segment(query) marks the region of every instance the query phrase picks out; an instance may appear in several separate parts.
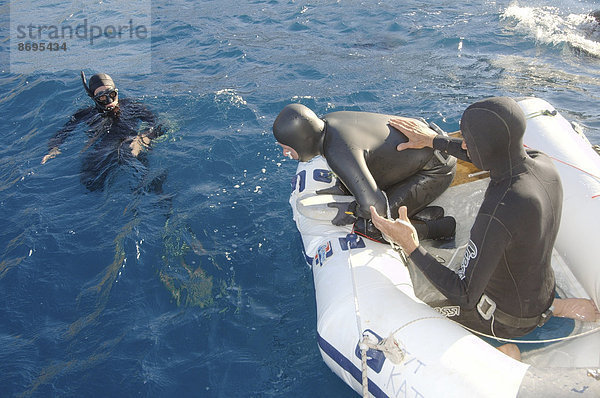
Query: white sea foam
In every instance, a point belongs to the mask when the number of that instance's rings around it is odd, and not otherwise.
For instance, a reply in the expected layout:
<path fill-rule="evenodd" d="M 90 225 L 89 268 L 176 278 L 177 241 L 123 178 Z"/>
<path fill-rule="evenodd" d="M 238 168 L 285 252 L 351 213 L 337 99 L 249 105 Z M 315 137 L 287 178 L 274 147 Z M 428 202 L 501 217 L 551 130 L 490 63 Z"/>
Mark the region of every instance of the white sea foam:
<path fill-rule="evenodd" d="M 531 36 L 538 42 L 557 46 L 564 44 L 593 56 L 600 57 L 600 26 L 594 18 L 587 14 L 566 14 L 560 8 L 551 6 L 533 7 L 521 6 L 517 3 L 513 3 L 502 14 L 502 19 L 513 25 L 514 29 L 523 34 Z"/>
<path fill-rule="evenodd" d="M 226 102 L 239 107 L 241 105 L 247 105 L 247 103 L 242 96 L 237 93 L 234 89 L 223 89 L 215 92 L 217 99 L 226 101 Z"/>

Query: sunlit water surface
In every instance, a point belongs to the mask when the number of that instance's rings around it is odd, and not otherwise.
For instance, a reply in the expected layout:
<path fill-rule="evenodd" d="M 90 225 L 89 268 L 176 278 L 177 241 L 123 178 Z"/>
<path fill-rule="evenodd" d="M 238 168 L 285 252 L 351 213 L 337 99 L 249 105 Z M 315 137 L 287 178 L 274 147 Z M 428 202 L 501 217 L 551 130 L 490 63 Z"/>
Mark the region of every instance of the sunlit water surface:
<path fill-rule="evenodd" d="M 471 102 L 494 95 L 543 97 L 580 126 L 594 144 L 600 144 L 600 110 L 598 104 L 600 53 L 598 26 L 586 15 L 594 9 L 594 1 L 492 1 L 458 2 L 262 1 L 153 1 L 152 74 L 137 74 L 133 64 L 128 74 L 113 75 L 122 96 L 144 101 L 157 115 L 167 130 L 148 153 L 149 165 L 142 171 L 123 165 L 112 172 L 103 190 L 89 192 L 79 180 L 86 137 L 80 128 L 65 142 L 58 157 L 41 166 L 49 140 L 77 109 L 91 104 L 81 87 L 77 71 L 23 75 L 1 72 L 0 77 L 0 366 L 0 396 L 170 396 L 191 397 L 350 396 L 354 393 L 325 366 L 317 349 L 315 305 L 311 274 L 303 259 L 300 242 L 287 201 L 295 163 L 282 157 L 272 137 L 271 123 L 286 103 L 302 102 L 320 115 L 335 110 L 356 110 L 426 117 L 448 130 L 457 130 L 461 113 Z M 162 193 L 143 188 L 156 177 L 165 178 Z M 77 7 L 77 3 L 64 1 L 64 7 Z"/>

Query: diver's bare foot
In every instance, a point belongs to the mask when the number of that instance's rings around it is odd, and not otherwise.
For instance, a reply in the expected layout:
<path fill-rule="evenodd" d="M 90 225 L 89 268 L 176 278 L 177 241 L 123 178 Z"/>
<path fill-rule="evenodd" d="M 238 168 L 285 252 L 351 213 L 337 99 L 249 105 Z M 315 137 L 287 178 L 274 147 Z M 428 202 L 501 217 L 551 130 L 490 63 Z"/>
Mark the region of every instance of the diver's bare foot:
<path fill-rule="evenodd" d="M 556 298 L 553 303 L 554 308 L 553 313 L 554 316 L 571 318 L 582 321 L 589 321 L 593 322 L 600 319 L 600 312 L 592 300 L 579 298 L 574 298 L 560 299 Z"/>

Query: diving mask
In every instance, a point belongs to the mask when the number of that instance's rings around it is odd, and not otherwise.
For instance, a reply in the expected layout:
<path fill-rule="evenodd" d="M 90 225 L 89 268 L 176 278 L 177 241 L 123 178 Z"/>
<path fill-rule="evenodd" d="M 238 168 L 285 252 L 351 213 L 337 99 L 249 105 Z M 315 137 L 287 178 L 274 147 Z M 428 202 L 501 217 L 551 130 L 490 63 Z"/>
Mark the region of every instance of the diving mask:
<path fill-rule="evenodd" d="M 94 101 L 101 105 L 107 105 L 114 101 L 116 99 L 118 95 L 118 89 L 116 88 L 112 88 L 103 91 L 93 96 Z"/>

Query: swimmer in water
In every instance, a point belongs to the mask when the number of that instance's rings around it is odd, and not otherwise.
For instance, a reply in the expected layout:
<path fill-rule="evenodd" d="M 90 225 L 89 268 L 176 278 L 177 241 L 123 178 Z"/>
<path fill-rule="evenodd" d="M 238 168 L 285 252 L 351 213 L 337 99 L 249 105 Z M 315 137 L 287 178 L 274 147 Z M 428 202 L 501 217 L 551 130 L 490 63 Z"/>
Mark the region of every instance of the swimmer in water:
<path fill-rule="evenodd" d="M 81 177 L 82 183 L 90 190 L 102 189 L 105 181 L 110 172 L 120 164 L 126 164 L 141 163 L 143 169 L 147 168 L 146 150 L 150 148 L 151 141 L 164 133 L 161 126 L 157 125 L 155 116 L 146 106 L 132 100 L 119 98 L 119 92 L 111 77 L 104 73 L 95 74 L 90 78 L 89 85 L 82 70 L 81 77 L 83 86 L 87 94 L 94 102 L 95 106 L 82 109 L 76 112 L 59 132 L 48 141 L 48 152 L 40 162 L 44 164 L 61 153 L 59 149 L 79 123 L 84 122 L 89 126 L 87 133 L 89 140 L 84 150 L 86 154 L 83 161 Z"/>
<path fill-rule="evenodd" d="M 454 178 L 456 167 L 456 159 L 451 157 L 444 158 L 429 148 L 403 152 L 396 152 L 396 145 L 408 141 L 406 137 L 387 123 L 395 116 L 364 112 L 334 112 L 320 118 L 311 110 L 302 104 L 290 104 L 280 112 L 273 125 L 274 136 L 283 150 L 283 155 L 306 163 L 316 156 L 323 156 L 331 169 L 341 182 L 336 188 L 320 193 L 351 194 L 357 199 L 350 204 L 330 204 L 338 209 L 338 213 L 332 222 L 336 225 L 354 224 L 355 232 L 372 239 L 382 241 L 381 235 L 370 222 L 369 206 L 373 206 L 385 214 L 388 209 L 395 215 L 399 206 L 408 206 L 410 216 L 415 218 L 420 238 L 451 238 L 455 231 L 455 220 L 451 217 L 443 217 L 443 209 L 436 207 L 424 208 L 446 190 Z"/>

